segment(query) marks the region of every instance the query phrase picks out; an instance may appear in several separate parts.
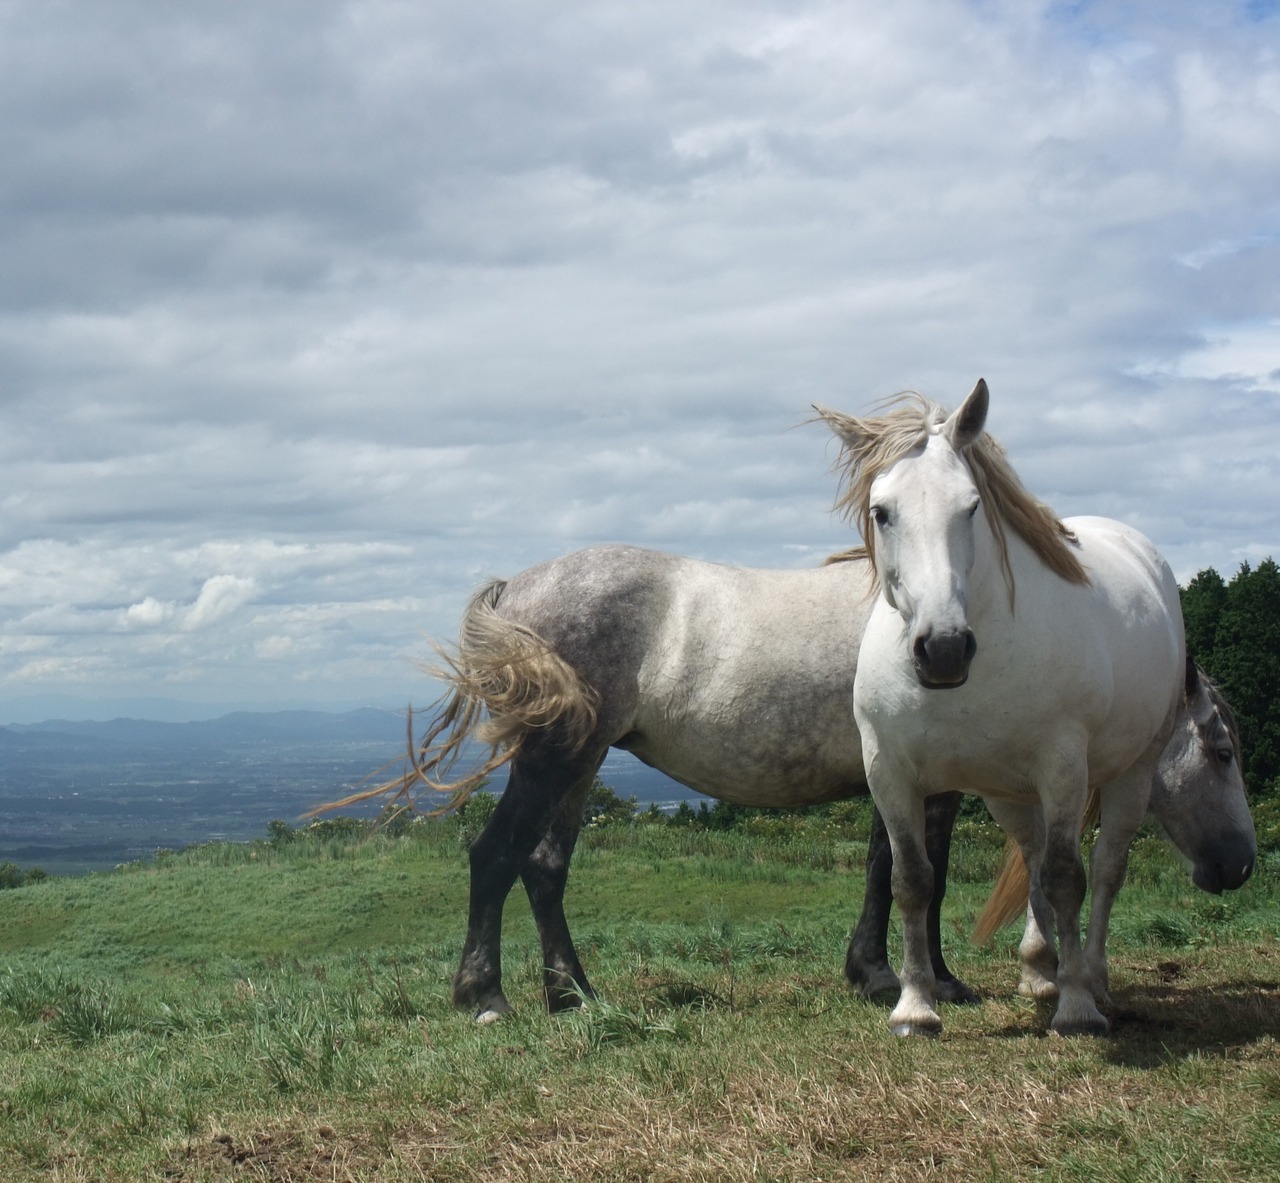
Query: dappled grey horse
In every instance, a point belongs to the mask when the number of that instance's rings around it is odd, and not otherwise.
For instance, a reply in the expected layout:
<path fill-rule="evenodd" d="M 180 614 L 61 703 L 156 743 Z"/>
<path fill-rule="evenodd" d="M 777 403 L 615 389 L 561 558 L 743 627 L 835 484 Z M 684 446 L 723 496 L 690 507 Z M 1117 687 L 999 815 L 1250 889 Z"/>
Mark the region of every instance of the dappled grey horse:
<path fill-rule="evenodd" d="M 554 1010 L 576 1005 L 592 993 L 564 917 L 563 896 L 587 794 L 609 747 L 626 750 L 690 788 L 737 806 L 794 807 L 834 801 L 868 793 L 852 707 L 853 680 L 862 628 L 873 603 L 867 562 L 856 550 L 812 570 L 742 569 L 629 546 L 609 545 L 581 550 L 486 585 L 472 598 L 461 623 L 458 653 L 449 663 L 454 690 L 423 743 L 415 778 L 463 799 L 502 764 L 509 764 L 508 782 L 490 822 L 471 848 L 471 899 L 466 944 L 453 989 L 455 1003 L 488 1020 L 511 1010 L 501 986 L 500 939 L 503 904 L 517 876 L 523 880 L 542 943 L 547 1005 Z M 845 959 L 849 982 L 867 995 L 898 988 L 886 956 L 891 863 L 884 827 L 876 826 L 868 856 L 865 907 Z M 946 794 L 930 800 L 929 846 L 938 884 L 929 920 L 940 990 L 949 1000 L 974 1000 L 975 994 L 949 971 L 941 955 L 939 916 L 958 794 Z M 489 761 L 457 781 L 442 780 L 472 734 L 494 746 Z"/>

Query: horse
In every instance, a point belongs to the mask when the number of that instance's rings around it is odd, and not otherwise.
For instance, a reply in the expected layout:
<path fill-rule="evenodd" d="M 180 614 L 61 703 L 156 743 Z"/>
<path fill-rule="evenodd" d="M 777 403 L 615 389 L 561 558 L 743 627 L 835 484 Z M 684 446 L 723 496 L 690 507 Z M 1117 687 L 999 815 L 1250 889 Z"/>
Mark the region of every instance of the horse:
<path fill-rule="evenodd" d="M 1147 815 L 1184 864 L 1194 884 L 1212 895 L 1239 888 L 1251 877 L 1258 845 L 1243 780 L 1239 731 L 1232 711 L 1218 686 L 1188 656 L 1182 705 L 1171 737 L 1160 757 Z M 1008 838 L 996 886 L 978 919 L 971 938 L 976 945 L 988 944 L 998 931 L 1025 911 L 1026 925 L 1020 947 L 1019 993 L 1045 1002 L 1057 997 L 1057 959 L 1051 935 L 1042 930 L 1035 914 L 1044 910 L 1030 905 L 1031 887 L 1027 865 L 1015 838 Z M 1097 795 L 1090 800 L 1090 813 L 1096 815 Z"/>
<path fill-rule="evenodd" d="M 877 586 L 854 676 L 854 713 L 871 795 L 886 824 L 892 855 L 892 895 L 901 912 L 904 938 L 900 996 L 888 1019 L 898 1035 L 937 1035 L 942 1029 L 925 922 L 935 876 L 924 843 L 925 799 L 942 790 L 976 793 L 1020 847 L 1030 868 L 1033 920 L 1057 942 L 1055 1033 L 1103 1034 L 1109 1025 L 1096 1004 L 1106 993 L 1105 939 L 1111 906 L 1123 880 L 1129 846 L 1148 809 L 1162 752 L 1174 731 L 1184 693 L 1186 657 L 1178 588 L 1171 571 L 1150 540 L 1119 522 L 1098 518 L 1059 519 L 1024 489 L 1001 446 L 985 431 L 990 392 L 981 378 L 954 414 L 915 394 L 878 416 L 862 418 L 815 407 L 841 442 L 842 491 L 838 503 L 859 527 Z M 1087 944 L 1080 944 L 1080 914 L 1087 883 L 1079 840 L 1091 789 L 1099 793 L 1100 827 L 1091 862 L 1092 903 Z"/>
<path fill-rule="evenodd" d="M 422 784 L 449 793 L 451 809 L 507 764 L 509 781 L 489 824 L 470 849 L 471 883 L 468 929 L 452 998 L 485 1023 L 510 1011 L 501 983 L 500 939 L 503 904 L 517 877 L 523 880 L 542 942 L 545 1004 L 555 1012 L 594 996 L 568 931 L 562 900 L 586 794 L 608 747 L 618 746 L 702 793 L 738 804 L 779 807 L 838 800 L 868 792 L 853 714 L 853 681 L 863 624 L 872 607 L 870 565 L 862 551 L 847 552 L 811 570 L 758 570 L 732 567 L 633 547 L 610 545 L 577 551 L 480 588 L 463 614 L 457 650 L 443 673 L 452 686 L 414 755 L 412 771 L 391 787 L 407 795 Z M 887 832 L 876 813 L 869 843 L 863 908 L 845 958 L 845 976 L 865 998 L 898 993 L 898 979 L 887 959 L 891 862 Z M 948 969 L 941 951 L 940 914 L 958 793 L 943 793 L 926 802 L 926 845 L 936 876 L 927 921 L 933 968 L 943 1000 L 972 1003 L 978 996 Z M 465 775 L 447 779 L 476 736 L 490 744 L 489 758 Z M 1204 752 L 1197 748 L 1169 777 L 1180 786 L 1203 776 Z M 1193 789 L 1179 794 L 1193 810 L 1199 795 Z"/>

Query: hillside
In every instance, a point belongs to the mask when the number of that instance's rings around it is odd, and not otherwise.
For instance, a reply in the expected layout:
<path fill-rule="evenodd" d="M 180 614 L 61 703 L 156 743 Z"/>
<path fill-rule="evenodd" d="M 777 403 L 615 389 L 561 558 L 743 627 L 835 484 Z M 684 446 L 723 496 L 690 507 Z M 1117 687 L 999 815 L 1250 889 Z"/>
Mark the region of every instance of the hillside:
<path fill-rule="evenodd" d="M 1280 1154 L 1280 912 L 1273 855 L 1244 891 L 1220 898 L 1196 893 L 1155 839 L 1142 839 L 1113 926 L 1111 1036 L 1102 1040 L 1044 1038 L 1048 1015 L 1014 993 L 1016 932 L 979 951 L 963 940 L 988 886 L 1000 838 L 977 822 L 960 826 L 944 932 L 953 966 L 987 998 L 980 1008 L 946 1007 L 941 1040 L 903 1043 L 888 1035 L 885 1009 L 855 998 L 840 979 L 844 940 L 859 897 L 866 819 L 850 809 L 839 820 L 778 819 L 743 833 L 638 823 L 585 832 L 566 906 L 589 972 L 607 1000 L 583 1014 L 551 1019 L 539 1007 L 540 954 L 520 891 L 509 901 L 503 963 L 517 1015 L 487 1028 L 451 1011 L 447 993 L 465 922 L 467 817 L 365 841 L 342 841 L 336 827 L 281 842 L 208 846 L 106 874 L 44 882 L 5 893 L 0 932 L 0 1173 L 7 1182 L 92 1179 L 100 1183 L 232 1180 L 635 1180 L 931 1178 L 1134 1180 L 1267 1178 Z"/>

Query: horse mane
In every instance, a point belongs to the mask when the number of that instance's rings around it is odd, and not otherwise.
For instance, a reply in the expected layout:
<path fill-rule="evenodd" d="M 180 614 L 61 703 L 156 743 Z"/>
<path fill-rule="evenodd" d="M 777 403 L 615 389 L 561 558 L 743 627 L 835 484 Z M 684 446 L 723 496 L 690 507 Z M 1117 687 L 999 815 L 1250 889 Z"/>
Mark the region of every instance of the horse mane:
<path fill-rule="evenodd" d="M 939 405 L 912 391 L 888 400 L 886 413 L 872 418 L 854 417 L 815 406 L 818 416 L 828 423 L 841 441 L 841 452 L 835 466 L 842 476 L 835 509 L 854 523 L 864 540 L 862 549 L 877 576 L 875 539 L 870 520 L 870 488 L 876 477 L 926 442 L 946 422 L 947 412 Z M 963 454 L 986 508 L 1012 604 L 1015 590 L 1005 525 L 1011 528 L 1050 570 L 1069 583 L 1088 584 L 1089 576 L 1075 551 L 1076 537 L 1054 513 L 1026 490 L 1010 464 L 1003 446 L 985 430 Z"/>
<path fill-rule="evenodd" d="M 823 560 L 822 566 L 828 566 L 842 563 L 864 561 L 868 560 L 868 549 L 864 546 L 857 546 L 830 555 Z"/>

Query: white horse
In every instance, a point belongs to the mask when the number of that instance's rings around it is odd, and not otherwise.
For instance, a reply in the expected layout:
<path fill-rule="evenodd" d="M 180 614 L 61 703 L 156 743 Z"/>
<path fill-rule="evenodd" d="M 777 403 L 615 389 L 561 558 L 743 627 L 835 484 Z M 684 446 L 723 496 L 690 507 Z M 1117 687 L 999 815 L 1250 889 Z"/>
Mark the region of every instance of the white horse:
<path fill-rule="evenodd" d="M 1106 988 L 1105 935 L 1112 902 L 1123 880 L 1130 843 L 1146 812 L 1161 754 L 1170 737 L 1182 698 L 1185 651 L 1178 588 L 1169 568 L 1148 540 L 1118 522 L 1092 517 L 1061 522 L 1025 491 L 995 441 L 984 432 L 990 396 L 982 380 L 953 415 L 918 397 L 874 419 L 818 410 L 842 442 L 846 472 L 842 504 L 860 526 L 880 588 L 863 640 L 854 684 L 854 705 L 871 793 L 888 829 L 893 857 L 893 892 L 905 929 L 902 991 L 889 1023 L 898 1034 L 935 1034 L 942 1030 L 924 928 L 932 875 L 923 844 L 924 798 L 947 788 L 980 794 L 1027 855 L 1039 927 L 1058 936 L 1057 1007 L 1051 1026 L 1059 1033 L 1105 1033 L 1108 1024 L 1094 1001 Z M 1078 841 L 1090 787 L 1101 791 L 1101 828 L 1092 859 L 1092 908 L 1087 946 L 1080 946 L 1080 912 L 1087 884 Z"/>

